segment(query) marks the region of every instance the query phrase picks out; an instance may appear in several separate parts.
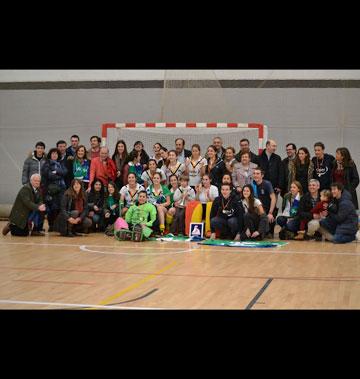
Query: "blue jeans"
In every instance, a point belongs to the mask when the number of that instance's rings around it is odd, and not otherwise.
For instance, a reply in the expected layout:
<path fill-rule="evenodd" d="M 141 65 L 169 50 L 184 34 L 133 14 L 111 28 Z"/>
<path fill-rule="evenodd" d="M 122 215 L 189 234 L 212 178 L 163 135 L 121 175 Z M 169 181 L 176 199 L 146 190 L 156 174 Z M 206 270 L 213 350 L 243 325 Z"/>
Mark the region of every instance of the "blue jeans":
<path fill-rule="evenodd" d="M 43 222 L 44 222 L 42 214 L 38 211 L 32 211 L 29 216 L 28 219 L 28 223 L 32 223 L 33 221 L 34 225 L 33 230 L 36 231 L 41 231 L 43 227 Z"/>
<path fill-rule="evenodd" d="M 342 243 L 346 243 L 354 241 L 356 237 L 355 235 L 351 235 L 335 234 L 334 236 L 333 243 L 341 244 Z"/>
<path fill-rule="evenodd" d="M 295 219 L 289 220 L 289 218 L 285 216 L 279 216 L 276 221 L 278 225 L 280 225 L 282 228 L 285 227 L 287 231 L 288 230 L 295 233 L 299 230 L 300 226 L 300 221 L 297 219 Z"/>

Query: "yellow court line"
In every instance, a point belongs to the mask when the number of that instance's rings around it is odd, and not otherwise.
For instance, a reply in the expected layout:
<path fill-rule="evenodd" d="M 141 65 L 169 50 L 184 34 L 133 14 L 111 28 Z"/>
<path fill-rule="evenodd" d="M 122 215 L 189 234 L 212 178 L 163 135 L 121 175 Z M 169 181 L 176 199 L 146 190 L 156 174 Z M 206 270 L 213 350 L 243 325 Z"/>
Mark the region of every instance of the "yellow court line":
<path fill-rule="evenodd" d="M 98 305 L 105 305 L 118 298 L 145 283 L 166 271 L 175 266 L 178 262 L 176 261 L 171 261 L 173 262 L 153 274 L 151 274 L 142 279 L 127 287 L 121 291 L 107 298 L 99 303 Z M 89 308 L 92 309 L 94 308 Z"/>

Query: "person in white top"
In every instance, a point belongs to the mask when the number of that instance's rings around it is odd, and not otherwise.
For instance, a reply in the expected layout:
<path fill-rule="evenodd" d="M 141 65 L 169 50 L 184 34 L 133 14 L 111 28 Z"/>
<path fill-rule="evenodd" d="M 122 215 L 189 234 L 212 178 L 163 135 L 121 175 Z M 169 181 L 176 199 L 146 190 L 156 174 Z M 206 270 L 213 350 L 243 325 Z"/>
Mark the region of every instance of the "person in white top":
<path fill-rule="evenodd" d="M 140 178 L 144 181 L 143 185 L 145 189 L 150 185 L 153 184 L 153 177 L 155 173 L 159 173 L 161 177 L 161 184 L 165 184 L 166 180 L 166 177 L 163 170 L 157 168 L 157 165 L 156 160 L 151 158 L 148 162 L 148 169 L 143 172 Z"/>
<path fill-rule="evenodd" d="M 122 208 L 121 211 L 121 216 L 125 215 L 125 214 L 132 204 L 133 206 L 138 199 L 138 195 L 140 191 L 144 190 L 144 187 L 136 182 L 136 177 L 134 173 L 129 173 L 128 176 L 128 184 L 122 187 L 120 191 L 120 203 Z"/>
<path fill-rule="evenodd" d="M 195 191 L 188 185 L 189 181 L 189 177 L 184 175 L 180 177 L 180 187 L 175 191 L 174 196 L 174 201 L 176 209 L 175 215 L 172 223 L 170 231 L 174 234 L 178 233 L 183 235 L 185 231 L 185 212 L 186 206 L 188 202 L 195 199 Z"/>
<path fill-rule="evenodd" d="M 161 149 L 163 146 L 158 142 L 154 144 L 153 149 L 154 155 L 150 157 L 150 159 L 154 159 L 156 161 L 157 167 L 159 163 L 162 160 Z"/>
<path fill-rule="evenodd" d="M 241 240 L 245 239 L 262 240 L 265 236 L 269 229 L 269 225 L 267 216 L 264 210 L 260 200 L 254 197 L 254 191 L 252 185 L 244 185 L 242 192 L 243 197 L 242 202 L 245 214 L 244 215 L 244 225 L 243 230 L 240 234 Z"/>
<path fill-rule="evenodd" d="M 195 200 L 199 200 L 202 204 L 203 210 L 203 219 L 205 219 L 206 213 L 206 204 L 209 202 L 213 202 L 215 198 L 217 198 L 219 195 L 218 187 L 211 185 L 211 183 L 210 177 L 208 174 L 204 174 L 202 178 L 201 184 L 199 184 L 196 188 L 196 195 Z"/>
<path fill-rule="evenodd" d="M 201 183 L 201 178 L 205 173 L 205 167 L 207 164 L 207 160 L 200 155 L 201 150 L 199 144 L 193 144 L 191 151 L 192 155 L 188 158 L 185 159 L 185 174 L 189 175 L 189 184 L 193 189 Z"/>
<path fill-rule="evenodd" d="M 167 164 L 164 164 L 161 169 L 162 169 L 166 176 L 166 184 L 169 184 L 169 180 L 170 176 L 174 174 L 179 178 L 185 171 L 185 166 L 184 164 L 179 162 L 177 158 L 177 154 L 175 150 L 170 150 L 168 153 L 168 160 Z"/>

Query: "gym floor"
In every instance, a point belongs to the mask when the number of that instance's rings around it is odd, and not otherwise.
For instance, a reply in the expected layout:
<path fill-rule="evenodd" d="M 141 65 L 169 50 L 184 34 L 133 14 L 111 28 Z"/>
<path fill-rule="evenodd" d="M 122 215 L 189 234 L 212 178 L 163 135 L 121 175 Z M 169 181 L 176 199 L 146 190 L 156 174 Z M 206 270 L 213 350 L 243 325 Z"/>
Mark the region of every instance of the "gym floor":
<path fill-rule="evenodd" d="M 205 246 L 188 242 L 166 242 L 150 241 L 141 243 L 121 242 L 101 234 L 92 234 L 69 238 L 62 237 L 55 233 L 48 234 L 44 237 L 14 237 L 0 235 L 0 309 L 360 309 L 360 244 L 355 242 L 337 246 L 328 242 L 305 242 L 291 241 L 283 247 L 258 249 Z M 6 222 L 0 222 L 1 230 Z"/>

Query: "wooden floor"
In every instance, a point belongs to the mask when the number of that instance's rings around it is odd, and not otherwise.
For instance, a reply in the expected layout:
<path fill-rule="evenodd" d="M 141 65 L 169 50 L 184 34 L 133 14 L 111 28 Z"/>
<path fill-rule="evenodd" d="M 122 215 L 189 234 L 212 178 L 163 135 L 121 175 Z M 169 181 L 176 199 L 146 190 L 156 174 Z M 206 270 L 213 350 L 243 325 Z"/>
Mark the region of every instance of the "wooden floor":
<path fill-rule="evenodd" d="M 234 248 L 202 246 L 195 243 L 179 242 L 148 242 L 142 243 L 120 242 L 101 234 L 93 234 L 71 238 L 60 237 L 55 232 L 42 237 L 26 237 L 0 236 L 0 309 L 202 309 L 360 309 L 360 243 L 355 242 L 339 246 L 328 242 L 304 242 L 290 241 L 288 245 L 273 249 Z M 1 230 L 5 223 L 0 221 Z"/>

